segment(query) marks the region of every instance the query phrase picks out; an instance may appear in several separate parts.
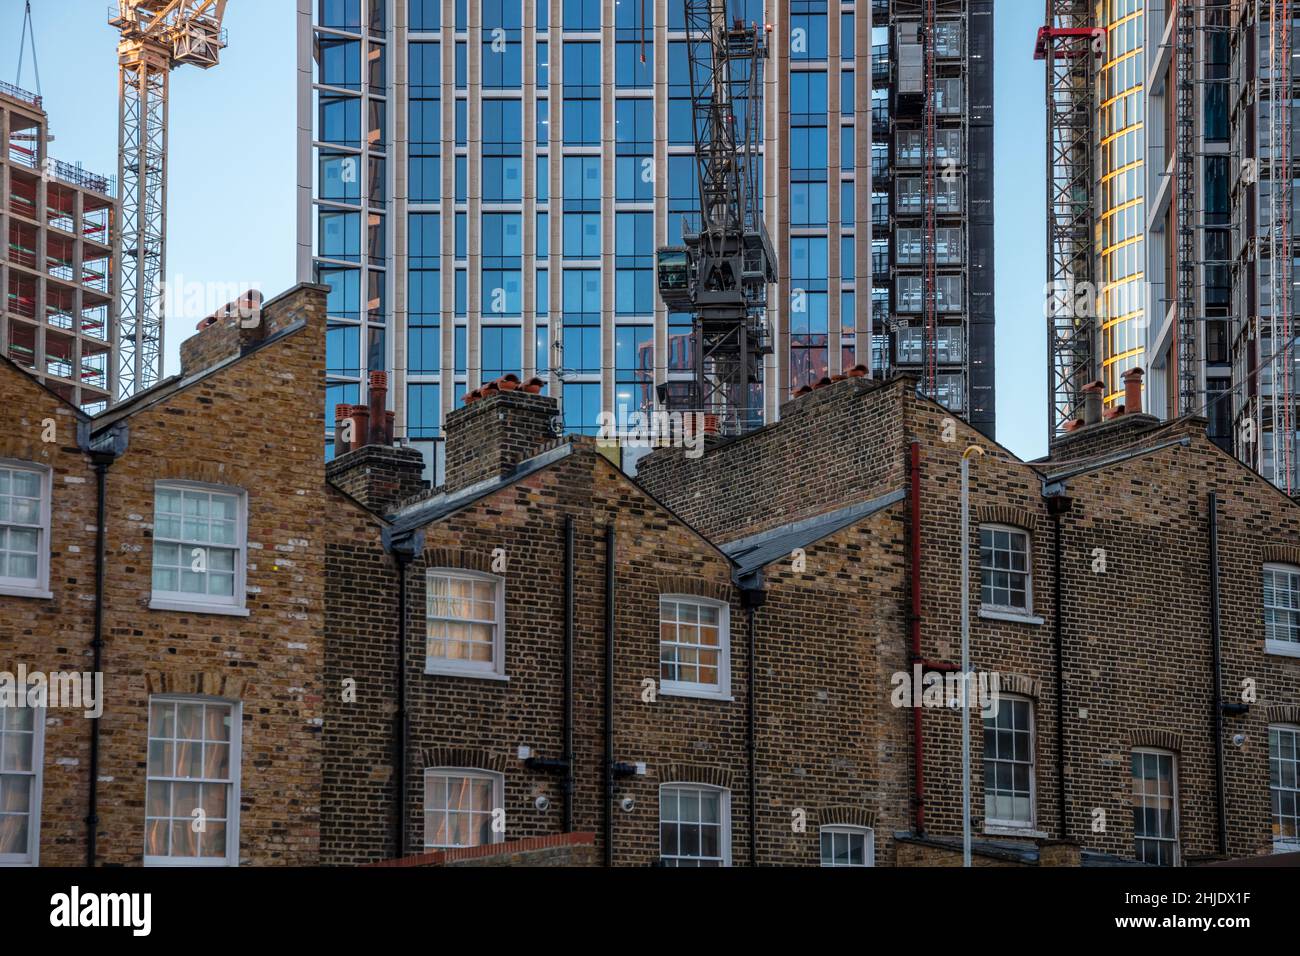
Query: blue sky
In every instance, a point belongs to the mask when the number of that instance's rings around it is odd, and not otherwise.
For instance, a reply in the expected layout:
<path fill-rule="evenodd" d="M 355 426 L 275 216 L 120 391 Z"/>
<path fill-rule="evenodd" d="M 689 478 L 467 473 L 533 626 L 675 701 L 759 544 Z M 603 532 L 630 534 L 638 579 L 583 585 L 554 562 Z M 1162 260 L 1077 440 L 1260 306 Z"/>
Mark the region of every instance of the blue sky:
<path fill-rule="evenodd" d="M 293 0 L 231 0 L 225 18 L 231 41 L 218 68 L 205 72 L 189 66 L 172 73 L 168 223 L 168 274 L 172 280 L 256 284 L 272 295 L 295 281 L 295 45 Z M 998 438 L 1023 458 L 1046 452 L 1046 365 L 1042 291 L 1045 271 L 1044 96 L 1043 66 L 1031 57 L 1034 34 L 1042 19 L 1042 4 L 1031 0 L 1001 0 L 996 9 L 995 191 Z M 115 173 L 117 141 L 116 33 L 107 23 L 108 0 L 37 0 L 33 4 L 41 87 L 55 138 L 50 154 L 107 175 Z M 15 79 L 23 0 L 0 0 L 0 80 Z M 193 332 L 193 318 L 167 322 L 165 373 L 176 372 L 178 343 Z M 35 89 L 29 53 L 19 86 Z"/>

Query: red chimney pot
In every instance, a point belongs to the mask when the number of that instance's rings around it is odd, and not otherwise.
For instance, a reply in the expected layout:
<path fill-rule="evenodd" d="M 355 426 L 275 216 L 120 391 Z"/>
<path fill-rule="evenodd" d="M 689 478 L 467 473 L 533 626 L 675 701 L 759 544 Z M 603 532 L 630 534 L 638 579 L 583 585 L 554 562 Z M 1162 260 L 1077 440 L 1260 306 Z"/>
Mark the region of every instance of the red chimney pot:
<path fill-rule="evenodd" d="M 1127 411 L 1134 413 L 1140 413 L 1143 409 L 1142 397 L 1144 372 L 1140 367 L 1134 367 L 1121 375 L 1125 390 L 1125 398 L 1124 405 Z"/>
<path fill-rule="evenodd" d="M 377 370 L 369 372 L 369 405 L 368 414 L 369 430 L 362 443 L 379 444 L 388 443 L 384 433 L 385 414 L 388 381 L 386 372 Z"/>

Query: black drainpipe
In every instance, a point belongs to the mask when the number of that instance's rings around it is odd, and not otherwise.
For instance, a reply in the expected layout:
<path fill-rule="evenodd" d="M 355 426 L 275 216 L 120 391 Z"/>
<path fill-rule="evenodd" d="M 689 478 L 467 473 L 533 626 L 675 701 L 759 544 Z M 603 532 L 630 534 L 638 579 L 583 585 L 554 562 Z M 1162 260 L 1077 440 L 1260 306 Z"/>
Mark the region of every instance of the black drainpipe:
<path fill-rule="evenodd" d="M 564 529 L 565 566 L 564 571 L 564 622 L 563 725 L 564 799 L 563 830 L 567 833 L 574 831 L 574 796 L 575 790 L 573 722 L 574 700 L 573 682 L 574 660 L 574 522 L 572 514 L 566 514 Z"/>
<path fill-rule="evenodd" d="M 614 856 L 613 835 L 613 803 L 615 798 L 614 745 L 614 679 L 616 610 L 615 605 L 616 569 L 616 531 L 612 522 L 606 527 L 605 540 L 605 635 L 604 686 L 604 760 L 605 782 L 604 821 L 604 865 L 612 868 Z"/>
<path fill-rule="evenodd" d="M 396 849 L 395 858 L 401 858 L 406 852 L 407 840 L 405 802 L 406 798 L 406 760 L 409 743 L 409 724 L 407 712 L 406 661 L 407 627 L 406 574 L 409 557 L 400 550 L 394 550 L 393 554 L 397 575 L 398 602 L 397 619 L 397 710 L 395 716 L 394 738 L 395 748 L 394 760 L 395 770 L 394 814 L 396 825 Z"/>
<path fill-rule="evenodd" d="M 1067 810 L 1067 787 L 1065 769 L 1065 715 L 1064 644 L 1062 546 L 1062 516 L 1070 511 L 1073 503 L 1063 484 L 1059 483 L 1043 489 L 1047 506 L 1053 522 L 1054 632 L 1057 773 L 1058 779 L 1058 825 L 1062 840 L 1070 840 Z"/>
<path fill-rule="evenodd" d="M 747 653 L 749 680 L 747 691 L 747 723 L 748 793 L 749 853 L 751 866 L 758 866 L 757 844 L 756 723 L 756 688 L 757 682 L 756 633 L 756 611 L 765 604 L 766 592 L 761 585 L 761 578 L 756 580 L 741 586 L 742 607 L 747 611 Z"/>
<path fill-rule="evenodd" d="M 407 570 L 417 555 L 423 551 L 424 541 L 423 532 L 418 532 L 398 538 L 393 538 L 386 527 L 382 533 L 383 545 L 393 555 L 397 576 L 397 619 L 396 623 L 397 681 L 397 704 L 393 727 L 394 795 L 393 816 L 394 820 L 395 858 L 401 858 L 407 851 L 408 844 L 406 803 L 407 759 L 409 752 L 409 721 L 407 691 L 408 624 L 407 617 Z"/>
<path fill-rule="evenodd" d="M 1209 540 L 1210 599 L 1214 688 L 1212 696 L 1214 737 L 1216 762 L 1216 792 L 1217 830 L 1219 853 L 1226 857 L 1228 850 L 1225 785 L 1224 727 L 1223 718 L 1220 603 L 1220 573 L 1218 557 L 1218 510 L 1216 493 L 1210 492 L 1208 502 Z"/>
<path fill-rule="evenodd" d="M 128 434 L 125 423 L 114 424 L 99 440 L 92 439 L 89 432 L 89 423 L 81 423 L 78 438 L 80 447 L 89 453 L 96 475 L 96 526 L 95 589 L 92 640 L 92 673 L 99 675 L 102 671 L 105 642 L 103 636 L 104 588 L 106 563 L 106 485 L 108 468 L 126 451 Z M 88 768 L 88 811 L 85 821 L 87 829 L 87 868 L 96 866 L 98 816 L 97 783 L 99 763 L 101 717 L 92 719 Z"/>
<path fill-rule="evenodd" d="M 92 457 L 96 478 L 97 497 L 96 526 L 95 595 L 92 642 L 92 674 L 101 673 L 104 646 L 103 633 L 103 613 L 106 548 L 106 531 L 104 526 L 106 518 L 106 475 L 115 457 L 110 453 L 95 453 Z M 87 868 L 96 866 L 97 844 L 97 782 L 99 762 L 100 720 L 96 718 L 92 720 L 89 759 L 89 789 L 87 823 Z"/>

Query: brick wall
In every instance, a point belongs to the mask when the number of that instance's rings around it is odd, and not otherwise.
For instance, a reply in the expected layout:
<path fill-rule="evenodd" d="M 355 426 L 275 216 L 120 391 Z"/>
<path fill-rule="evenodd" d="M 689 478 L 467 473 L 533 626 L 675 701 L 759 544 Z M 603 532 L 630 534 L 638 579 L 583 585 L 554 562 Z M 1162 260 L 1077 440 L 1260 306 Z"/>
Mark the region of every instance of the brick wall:
<path fill-rule="evenodd" d="M 1165 424 L 1153 416 L 1145 414 L 1123 414 L 1116 418 L 1100 422 L 1057 437 L 1053 441 L 1051 447 L 1051 459 L 1060 462 L 1071 461 L 1099 456 L 1158 440 L 1151 436 L 1162 431 Z"/>
<path fill-rule="evenodd" d="M 98 864 L 139 865 L 144 851 L 149 697 L 153 694 L 203 695 L 240 704 L 239 862 L 255 865 L 316 863 L 319 827 L 323 656 L 324 470 L 322 455 L 324 384 L 324 295 L 321 286 L 299 286 L 264 311 L 269 326 L 283 328 L 300 317 L 307 325 L 178 390 L 165 386 L 109 412 L 93 425 L 101 433 L 113 420 L 129 429 L 129 447 L 107 472 L 103 672 L 105 705 L 100 728 Z M 95 550 L 95 483 L 86 456 L 77 450 L 72 416 L 6 363 L 0 363 L 0 389 L 20 427 L 0 438 L 0 453 L 54 468 L 51 599 L 0 597 L 0 634 L 4 657 L 35 670 L 90 670 Z M 167 479 L 234 487 L 246 495 L 246 616 L 150 607 L 156 481 Z M 87 762 L 91 722 L 69 711 L 48 712 L 42 791 L 41 863 L 80 866 L 86 854 Z M 43 445 L 32 430 L 46 416 L 60 423 L 58 442 Z"/>
<path fill-rule="evenodd" d="M 356 703 L 327 703 L 323 859 L 334 864 L 369 862 L 424 850 L 423 769 L 454 761 L 504 773 L 507 840 L 560 833 L 564 800 L 560 776 L 528 769 L 517 754 L 522 745 L 541 758 L 561 757 L 564 515 L 574 516 L 575 827 L 600 832 L 603 826 L 604 532 L 611 521 L 617 530 L 617 657 L 614 691 L 616 760 L 647 763 L 647 774 L 622 780 L 617 790 L 636 799 L 634 812 L 615 811 L 615 859 L 618 864 L 647 865 L 659 858 L 658 787 L 668 777 L 706 777 L 731 782 L 733 821 L 746 820 L 744 706 L 747 671 L 740 610 L 731 591 L 729 562 L 611 466 L 590 440 L 576 439 L 571 455 L 424 528 L 424 549 L 408 572 L 408 686 L 411 741 L 406 792 L 408 844 L 396 852 L 392 811 L 393 721 L 397 662 L 393 563 L 377 550 L 375 532 L 343 525 L 333 529 L 326 559 L 331 570 L 347 571 L 325 591 L 330 682 L 342 674 L 357 675 Z M 447 567 L 490 572 L 494 548 L 504 548 L 506 677 L 500 680 L 424 673 L 425 572 L 428 568 Z M 643 700 L 644 680 L 659 681 L 659 594 L 685 587 L 732 603 L 732 700 L 722 701 L 658 695 L 653 703 Z M 736 859 L 744 857 L 743 830 L 735 829 Z M 549 796 L 549 810 L 535 809 L 536 796 Z"/>
<path fill-rule="evenodd" d="M 900 398 L 906 378 L 887 383 L 852 377 L 817 390 L 783 406 L 781 422 L 733 440 L 712 446 L 699 458 L 688 458 L 683 448 L 659 449 L 640 460 L 636 479 L 645 489 L 706 535 L 724 541 L 829 511 L 851 501 L 869 499 L 903 485 L 903 459 L 899 456 Z"/>
<path fill-rule="evenodd" d="M 0 407 L 4 407 L 7 426 L 0 430 L 0 460 L 34 464 L 49 470 L 54 502 L 48 543 L 50 598 L 15 596 L 0 587 L 0 669 L 14 675 L 20 666 L 45 673 L 90 671 L 93 610 L 95 539 L 95 475 L 89 458 L 78 447 L 77 426 L 85 417 L 7 360 L 0 357 Z M 85 863 L 85 825 L 90 722 L 80 710 L 47 710 L 44 745 L 40 861 L 47 865 L 79 866 Z"/>
<path fill-rule="evenodd" d="M 1211 681 L 1207 495 L 1218 493 L 1225 698 L 1239 701 L 1245 681 L 1258 697 L 1247 716 L 1224 719 L 1230 856 L 1264 852 L 1269 846 L 1267 726 L 1300 704 L 1300 660 L 1264 652 L 1261 568 L 1266 559 L 1300 563 L 1297 506 L 1209 442 L 1197 418 L 1156 427 L 1145 417 L 1131 416 L 1084 431 L 1057 456 L 1088 459 L 1186 436 L 1189 443 L 1073 478 L 1067 484 L 1075 509 L 1062 520 L 1067 835 L 1091 851 L 1133 857 L 1130 758 L 1133 747 L 1156 743 L 1173 748 L 1178 757 L 1180 854 L 1189 861 L 1217 853 Z M 652 457 L 646 480 L 661 498 L 725 541 L 770 520 L 758 505 L 737 507 L 753 484 L 785 514 L 801 512 L 785 503 L 789 484 L 813 513 L 870 496 L 863 483 L 835 474 L 833 463 L 868 455 L 885 462 L 904 462 L 908 441 L 921 447 L 922 657 L 955 663 L 960 653 L 960 462 L 963 449 L 974 443 L 987 453 L 972 460 L 970 540 L 973 668 L 1002 674 L 1009 688 L 1034 701 L 1036 838 L 1059 838 L 1052 523 L 1042 496 L 1045 463 L 1025 464 L 934 404 L 895 382 L 898 421 L 871 430 L 805 428 L 789 411 L 778 425 L 711 451 L 691 471 L 690 462 Z M 1012 523 L 1032 533 L 1033 620 L 1000 620 L 980 614 L 978 526 L 983 522 Z M 928 831 L 939 834 L 960 834 L 960 714 L 946 708 L 923 712 Z M 798 401 L 841 402 L 866 418 L 890 391 L 857 393 L 858 386 L 839 384 Z M 973 714 L 975 826 L 984 831 L 981 718 Z M 761 443 L 777 459 L 751 468 L 746 441 Z M 903 628 L 883 639 L 884 646 L 902 647 L 907 637 Z M 729 472 L 743 488 L 733 497 L 723 494 Z M 1106 573 L 1092 571 L 1099 547 L 1107 553 Z M 905 709 L 883 714 L 901 726 L 911 719 Z M 878 835 L 878 859 L 888 862 L 888 843 Z M 868 620 L 876 608 L 865 604 L 858 612 Z M 896 755 L 915 761 L 910 746 Z"/>
<path fill-rule="evenodd" d="M 385 514 L 392 512 L 401 503 L 427 491 L 427 484 L 423 477 L 424 459 L 419 450 L 383 445 L 366 445 L 335 458 L 326 465 L 326 476 L 330 483 L 376 513 Z"/>
<path fill-rule="evenodd" d="M 558 404 L 553 397 L 516 390 L 494 394 L 449 412 L 445 425 L 446 442 L 444 490 L 454 491 L 484 479 L 506 474 L 520 461 L 532 455 L 544 442 L 555 437 L 554 423 L 558 422 Z"/>
<path fill-rule="evenodd" d="M 377 867 L 588 867 L 601 865 L 595 842 L 595 833 L 576 832 L 543 837 L 536 837 L 455 849 L 436 851 L 368 865 Z"/>
<path fill-rule="evenodd" d="M 802 572 L 788 555 L 765 568 L 767 601 L 757 613 L 759 860 L 765 865 L 819 865 L 819 826 L 843 824 L 874 827 L 876 859 L 881 866 L 892 859 L 892 834 L 908 827 L 910 802 L 909 725 L 898 720 L 889 700 L 890 675 L 908 669 L 905 641 L 908 597 L 904 572 L 905 508 L 901 503 L 804 549 Z"/>
<path fill-rule="evenodd" d="M 264 304 L 261 292 L 251 290 L 201 322 L 197 333 L 180 344 L 182 375 L 192 375 L 251 348 L 301 318 L 305 318 L 308 307 L 300 292 L 308 285 L 302 285 Z"/>

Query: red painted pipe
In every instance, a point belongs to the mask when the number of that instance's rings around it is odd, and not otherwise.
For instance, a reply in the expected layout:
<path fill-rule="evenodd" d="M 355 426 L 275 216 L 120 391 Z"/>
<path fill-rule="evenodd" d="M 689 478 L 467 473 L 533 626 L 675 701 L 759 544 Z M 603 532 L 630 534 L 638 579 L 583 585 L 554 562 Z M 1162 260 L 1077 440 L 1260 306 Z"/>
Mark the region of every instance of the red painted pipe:
<path fill-rule="evenodd" d="M 910 521 L 911 611 L 910 616 L 911 664 L 921 660 L 921 536 L 920 445 L 914 441 L 910 446 L 910 473 L 909 477 Z M 921 708 L 912 706 L 912 719 L 915 768 L 914 773 L 915 827 L 917 836 L 924 835 L 924 787 L 922 717 Z"/>

